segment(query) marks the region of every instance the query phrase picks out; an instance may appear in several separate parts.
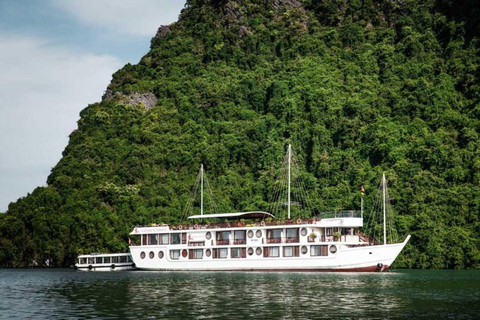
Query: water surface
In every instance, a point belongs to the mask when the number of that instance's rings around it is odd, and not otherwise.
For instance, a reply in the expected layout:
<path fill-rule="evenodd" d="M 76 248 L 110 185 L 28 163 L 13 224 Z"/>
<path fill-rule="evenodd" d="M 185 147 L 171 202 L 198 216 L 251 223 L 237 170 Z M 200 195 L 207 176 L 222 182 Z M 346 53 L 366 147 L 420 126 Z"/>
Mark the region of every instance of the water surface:
<path fill-rule="evenodd" d="M 194 273 L 180 272 L 80 272 L 66 269 L 48 270 L 0 270 L 0 319 L 50 319 L 54 318 L 69 319 L 214 319 L 241 319 L 245 318 L 266 319 L 372 319 L 395 318 L 480 319 L 480 271 L 426 271 L 414 270 L 377 273 L 260 273 L 237 272 L 221 273 L 198 272 Z"/>

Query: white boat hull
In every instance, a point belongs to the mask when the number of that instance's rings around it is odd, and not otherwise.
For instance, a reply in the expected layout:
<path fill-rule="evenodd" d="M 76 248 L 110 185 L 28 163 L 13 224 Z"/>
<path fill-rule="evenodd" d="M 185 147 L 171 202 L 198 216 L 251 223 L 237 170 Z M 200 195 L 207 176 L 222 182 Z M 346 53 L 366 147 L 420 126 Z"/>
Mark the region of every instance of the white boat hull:
<path fill-rule="evenodd" d="M 81 266 L 76 265 L 76 269 L 79 271 L 85 271 L 106 272 L 111 272 L 120 271 L 135 270 L 136 268 L 133 263 L 131 263 L 127 265 L 115 265 L 115 267 L 102 265 Z"/>
<path fill-rule="evenodd" d="M 310 254 L 302 254 L 298 257 L 280 257 L 276 258 L 259 256 L 255 254 L 241 258 L 214 259 L 210 257 L 204 257 L 200 260 L 184 258 L 177 260 L 172 260 L 168 252 L 173 246 L 130 246 L 132 258 L 138 269 L 145 270 L 170 271 L 299 271 L 303 272 L 312 271 L 365 272 L 386 271 L 393 263 L 410 238 L 409 235 L 403 243 L 369 246 L 362 245 L 356 246 L 348 246 L 341 243 L 334 243 L 338 249 L 336 253 L 325 256 L 310 256 Z M 157 254 L 160 250 L 166 253 L 162 259 L 158 259 Z M 197 249 L 183 245 L 174 249 Z M 149 258 L 149 252 L 154 252 L 153 258 Z M 141 252 L 145 252 L 145 257 L 141 259 Z"/>

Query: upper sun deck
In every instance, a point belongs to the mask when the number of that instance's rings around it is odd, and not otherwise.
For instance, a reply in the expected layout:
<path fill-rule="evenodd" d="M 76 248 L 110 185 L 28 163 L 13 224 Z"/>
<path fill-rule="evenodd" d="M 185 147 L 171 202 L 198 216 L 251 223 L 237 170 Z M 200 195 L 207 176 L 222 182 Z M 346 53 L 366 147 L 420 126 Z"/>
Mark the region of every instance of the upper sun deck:
<path fill-rule="evenodd" d="M 152 234 L 166 232 L 185 232 L 186 229 L 190 232 L 200 232 L 208 229 L 259 228 L 263 228 L 267 229 L 283 227 L 288 228 L 304 226 L 327 227 L 363 227 L 363 218 L 360 212 L 352 211 L 340 211 L 323 213 L 316 217 L 303 220 L 299 218 L 298 219 L 276 220 L 272 214 L 265 212 L 256 211 L 252 212 L 228 213 L 205 215 L 200 215 L 190 216 L 188 220 L 201 220 L 200 224 L 194 223 L 188 223 L 170 226 L 162 224 L 163 225 L 137 226 L 129 235 Z M 205 222 L 213 220 L 225 220 L 222 222 Z"/>

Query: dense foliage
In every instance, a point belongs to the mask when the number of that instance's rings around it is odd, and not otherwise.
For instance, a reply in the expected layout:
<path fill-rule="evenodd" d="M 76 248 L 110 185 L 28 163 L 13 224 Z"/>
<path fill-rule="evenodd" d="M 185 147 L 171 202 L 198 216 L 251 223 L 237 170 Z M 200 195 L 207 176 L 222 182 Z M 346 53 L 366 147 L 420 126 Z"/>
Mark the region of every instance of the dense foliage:
<path fill-rule="evenodd" d="M 128 234 L 134 225 L 156 222 L 174 223 L 180 220 L 200 163 L 204 163 L 217 199 L 225 210 L 265 209 L 287 144 L 291 142 L 303 167 L 303 177 L 316 212 L 359 207 L 358 189 L 362 184 L 366 188 L 368 208 L 382 172 L 388 175 L 399 234 L 412 234 L 411 242 L 397 262 L 397 266 L 421 268 L 480 268 L 480 163 L 479 10 L 474 1 L 432 0 L 303 0 L 188 0 L 178 22 L 170 26 L 170 30 L 153 38 L 150 52 L 136 65 L 128 65 L 114 74 L 108 91 L 113 97 L 91 105 L 84 109 L 61 159 L 48 178 L 48 187 L 41 187 L 9 206 L 8 212 L 0 215 L 0 265 L 13 266 L 37 264 L 68 265 L 79 252 L 126 250 Z M 143 104 L 132 105 L 117 97 L 149 92 L 156 94 L 156 106 L 147 110 Z"/>

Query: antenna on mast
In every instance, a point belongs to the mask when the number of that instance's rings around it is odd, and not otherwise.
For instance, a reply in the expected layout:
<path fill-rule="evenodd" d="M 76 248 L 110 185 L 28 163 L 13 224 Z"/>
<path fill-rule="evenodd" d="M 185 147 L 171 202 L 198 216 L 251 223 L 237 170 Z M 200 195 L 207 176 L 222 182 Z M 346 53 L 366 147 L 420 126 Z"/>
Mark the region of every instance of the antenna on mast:
<path fill-rule="evenodd" d="M 288 205 L 288 220 L 292 219 L 291 218 L 291 144 L 289 144 L 288 147 Z"/>
<path fill-rule="evenodd" d="M 384 245 L 386 245 L 386 182 L 385 173 L 383 173 L 382 181 L 383 197 L 383 231 L 384 241 Z"/>

